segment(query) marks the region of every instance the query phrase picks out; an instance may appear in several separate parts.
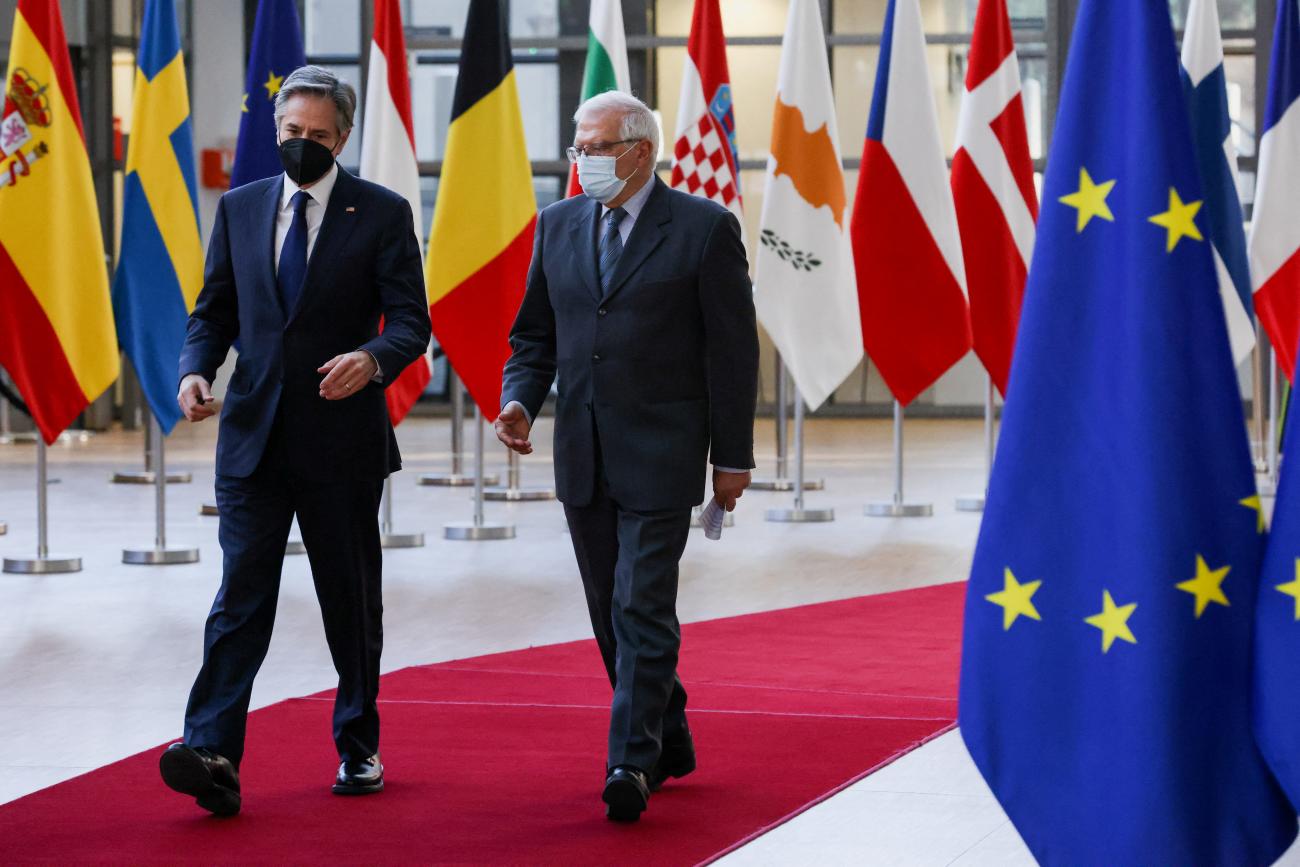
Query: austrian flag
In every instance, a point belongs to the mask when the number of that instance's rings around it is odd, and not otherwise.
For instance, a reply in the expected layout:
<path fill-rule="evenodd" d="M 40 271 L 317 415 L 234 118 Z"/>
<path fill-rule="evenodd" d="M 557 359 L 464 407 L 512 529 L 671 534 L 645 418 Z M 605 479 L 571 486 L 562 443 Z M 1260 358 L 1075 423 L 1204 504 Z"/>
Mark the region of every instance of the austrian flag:
<path fill-rule="evenodd" d="M 743 224 L 734 117 L 722 26 L 718 0 L 696 0 L 683 75 L 671 174 L 671 186 L 676 189 L 713 200 L 732 211 Z"/>

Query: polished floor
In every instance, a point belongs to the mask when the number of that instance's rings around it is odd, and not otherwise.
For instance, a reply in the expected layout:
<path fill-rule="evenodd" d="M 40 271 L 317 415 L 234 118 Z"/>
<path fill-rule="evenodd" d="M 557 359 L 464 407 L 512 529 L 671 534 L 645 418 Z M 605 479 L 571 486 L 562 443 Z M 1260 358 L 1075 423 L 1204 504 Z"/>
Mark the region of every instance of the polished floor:
<path fill-rule="evenodd" d="M 212 498 L 214 424 L 182 425 L 168 442 L 168 468 L 193 472 L 194 482 L 168 487 L 168 543 L 200 548 L 200 563 L 166 568 L 123 565 L 121 549 L 153 546 L 153 488 L 109 483 L 113 471 L 141 466 L 142 434 L 114 432 L 50 448 L 50 553 L 83 557 L 81 573 L 45 576 L 0 575 L 0 732 L 17 748 L 0 756 L 0 803 L 176 737 L 188 688 L 200 660 L 202 626 L 221 573 L 215 518 L 199 516 L 199 506 Z M 933 518 L 865 518 L 864 503 L 891 497 L 891 429 L 888 421 L 826 420 L 809 422 L 807 439 L 809 476 L 826 480 L 826 490 L 808 493 L 806 506 L 834 508 L 834 522 L 796 525 L 765 522 L 765 509 L 790 504 L 790 494 L 751 492 L 742 499 L 734 524 L 717 543 L 695 534 L 684 559 L 679 608 L 682 620 L 697 620 L 964 579 L 978 528 L 979 515 L 955 511 L 954 498 L 979 492 L 983 483 L 982 424 L 972 420 L 920 420 L 907 423 L 907 498 L 934 504 Z M 487 520 L 514 524 L 518 535 L 511 541 L 469 542 L 443 540 L 442 525 L 472 517 L 468 491 L 416 486 L 417 473 L 445 469 L 449 461 L 449 421 L 416 418 L 398 430 L 408 468 L 394 479 L 394 531 L 426 533 L 426 547 L 385 552 L 385 672 L 411 665 L 587 637 L 590 632 L 561 508 L 556 502 L 487 504 Z M 1012 865 L 1033 862 L 953 733 L 945 735 L 726 857 L 726 864 Z M 287 558 L 275 634 L 254 693 L 254 707 L 331 686 L 334 681 L 305 557 Z M 0 520 L 10 527 L 0 538 L 0 557 L 26 557 L 35 552 L 34 446 L 0 445 Z M 524 460 L 525 485 L 550 482 L 549 421 L 542 420 L 537 437 L 538 453 Z M 771 472 L 772 423 L 759 421 L 759 474 Z M 489 470 L 502 468 L 503 452 L 489 442 Z M 603 821 L 594 793 L 592 821 Z M 1300 865 L 1293 851 L 1284 862 Z"/>

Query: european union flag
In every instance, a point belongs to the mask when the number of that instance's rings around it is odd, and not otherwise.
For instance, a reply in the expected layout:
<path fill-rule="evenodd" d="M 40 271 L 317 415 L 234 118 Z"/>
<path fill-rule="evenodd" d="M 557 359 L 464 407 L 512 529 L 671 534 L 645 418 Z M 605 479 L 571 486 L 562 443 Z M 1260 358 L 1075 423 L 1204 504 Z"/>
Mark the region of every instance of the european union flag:
<path fill-rule="evenodd" d="M 306 63 L 299 18 L 294 0 L 261 0 L 258 7 L 248 65 L 240 124 L 231 176 L 231 188 L 281 173 L 283 169 L 279 159 L 275 137 L 274 100 L 285 77 Z"/>
<path fill-rule="evenodd" d="M 1252 644 L 1263 526 L 1211 247 L 1198 217 L 1203 199 L 1167 0 L 1083 0 L 1077 16 L 1048 168 L 999 447 L 967 595 L 959 721 L 972 757 L 1036 858 L 1048 864 L 1270 864 L 1296 836 L 1296 818 L 1254 744 L 1250 715 Z"/>
<path fill-rule="evenodd" d="M 122 240 L 112 294 L 119 344 L 131 359 L 147 401 L 165 434 L 171 430 L 181 416 L 176 400 L 176 361 L 184 341 L 187 320 L 203 283 L 203 257 L 197 216 L 193 142 L 186 79 L 173 0 L 149 0 L 145 8 L 137 62 L 124 190 Z"/>

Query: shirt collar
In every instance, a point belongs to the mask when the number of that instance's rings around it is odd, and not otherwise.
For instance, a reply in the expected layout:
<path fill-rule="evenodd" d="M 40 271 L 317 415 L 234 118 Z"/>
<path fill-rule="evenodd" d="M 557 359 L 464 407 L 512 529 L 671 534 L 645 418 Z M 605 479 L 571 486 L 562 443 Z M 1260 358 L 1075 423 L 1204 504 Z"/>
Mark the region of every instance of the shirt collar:
<path fill-rule="evenodd" d="M 325 175 L 306 190 L 313 200 L 322 206 L 322 208 L 326 207 L 338 176 L 339 169 L 337 160 Z M 301 189 L 298 185 L 291 180 L 286 174 L 282 174 L 283 182 L 280 209 L 284 210 L 288 208 L 293 195 Z"/>
<path fill-rule="evenodd" d="M 621 206 L 625 211 L 627 215 L 625 219 L 635 222 L 654 188 L 657 177 L 652 174 L 648 181 Z M 602 219 L 609 213 L 610 208 L 603 204 L 601 215 Z"/>

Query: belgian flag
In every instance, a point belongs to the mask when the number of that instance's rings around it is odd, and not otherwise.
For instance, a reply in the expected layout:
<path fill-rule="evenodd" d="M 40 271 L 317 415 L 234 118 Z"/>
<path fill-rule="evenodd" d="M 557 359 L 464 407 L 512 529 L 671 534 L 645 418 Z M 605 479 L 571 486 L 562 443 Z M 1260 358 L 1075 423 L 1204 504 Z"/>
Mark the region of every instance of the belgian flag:
<path fill-rule="evenodd" d="M 434 335 L 485 417 L 492 418 L 499 412 L 502 369 L 510 353 L 508 335 L 523 296 L 531 255 L 537 211 L 507 33 L 507 18 L 502 0 L 470 0 L 446 149 L 430 234 L 425 272 Z"/>

